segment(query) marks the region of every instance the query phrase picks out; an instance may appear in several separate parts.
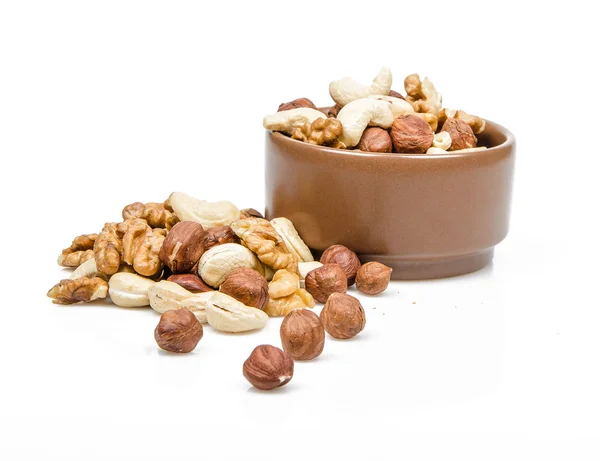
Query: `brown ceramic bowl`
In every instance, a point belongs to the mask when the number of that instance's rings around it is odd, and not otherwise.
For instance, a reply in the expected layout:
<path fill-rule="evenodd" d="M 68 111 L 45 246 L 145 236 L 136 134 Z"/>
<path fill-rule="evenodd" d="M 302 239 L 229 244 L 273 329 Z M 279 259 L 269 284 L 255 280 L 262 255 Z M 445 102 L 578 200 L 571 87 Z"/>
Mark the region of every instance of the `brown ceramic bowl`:
<path fill-rule="evenodd" d="M 436 155 L 384 154 L 340 150 L 307 144 L 268 130 L 266 137 L 266 213 L 268 218 L 283 216 L 291 220 L 308 246 L 318 253 L 335 244 L 342 244 L 355 251 L 363 262 L 377 260 L 393 268 L 392 279 L 428 279 L 459 275 L 479 270 L 492 261 L 495 246 L 505 238 L 508 232 L 515 154 L 515 139 L 507 129 L 488 121 L 486 129 L 478 138 L 489 149 L 479 152 Z"/>

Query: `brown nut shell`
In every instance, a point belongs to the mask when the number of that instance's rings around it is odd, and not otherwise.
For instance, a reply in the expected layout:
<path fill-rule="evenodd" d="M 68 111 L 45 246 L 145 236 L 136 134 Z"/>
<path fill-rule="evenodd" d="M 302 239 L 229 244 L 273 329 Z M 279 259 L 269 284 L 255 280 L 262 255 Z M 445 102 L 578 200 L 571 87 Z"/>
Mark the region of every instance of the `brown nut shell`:
<path fill-rule="evenodd" d="M 253 386 L 261 390 L 271 390 L 285 385 L 293 378 L 294 364 L 292 357 L 286 352 L 276 347 L 269 345 L 260 345 L 255 348 L 243 365 L 243 375 Z"/>
<path fill-rule="evenodd" d="M 323 264 L 336 264 L 340 266 L 347 276 L 347 283 L 348 287 L 352 286 L 355 282 L 356 275 L 361 265 L 359 258 L 353 251 L 342 245 L 337 244 L 327 248 L 320 258 L 320 262 Z"/>
<path fill-rule="evenodd" d="M 215 289 L 209 286 L 198 276 L 194 274 L 175 274 L 168 277 L 167 280 L 168 281 L 176 283 L 192 293 L 199 293 L 211 291 Z"/>
<path fill-rule="evenodd" d="M 203 329 L 201 324 L 195 316 L 188 309 L 182 308 L 183 309 L 170 310 L 163 313 L 157 326 L 154 333 L 155 339 L 160 348 L 169 352 L 186 353 L 193 351 L 203 335 Z"/>
<path fill-rule="evenodd" d="M 240 239 L 233 231 L 230 226 L 220 226 L 207 229 L 204 239 L 204 252 L 211 248 L 215 246 L 227 243 L 240 243 Z"/>
<path fill-rule="evenodd" d="M 289 354 L 295 360 L 309 360 L 313 359 L 321 354 L 324 348 L 325 334 L 325 329 L 318 315 L 311 311 L 306 309 L 297 309 L 290 312 L 284 319 L 281 325 L 280 334 L 283 350 Z"/>
<path fill-rule="evenodd" d="M 307 98 L 298 98 L 294 100 L 286 103 L 280 104 L 277 112 L 279 112 L 299 108 L 307 108 L 318 109 L 311 100 Z"/>
<path fill-rule="evenodd" d="M 189 221 L 183 221 L 174 225 L 165 238 L 159 253 L 160 260 L 174 273 L 187 273 L 191 271 L 193 267 L 200 258 L 204 252 L 204 244 L 205 232 L 201 224 Z"/>
<path fill-rule="evenodd" d="M 348 287 L 346 274 L 342 268 L 336 264 L 325 264 L 322 266 L 314 269 L 307 274 L 305 278 L 305 288 L 318 302 L 325 303 L 332 293 L 345 293 Z"/>
<path fill-rule="evenodd" d="M 366 322 L 365 312 L 360 302 L 355 298 L 349 295 L 342 293 L 333 293 L 327 301 L 320 315 L 322 321 L 325 329 L 332 337 L 339 339 L 348 339 L 354 337 L 364 329 Z"/>
<path fill-rule="evenodd" d="M 418 116 L 414 115 L 400 115 L 394 122 L 391 128 L 391 137 L 395 152 L 400 153 L 426 153 L 433 143 L 434 133 L 428 123 Z"/>
<path fill-rule="evenodd" d="M 237 268 L 230 272 L 223 281 L 220 287 L 220 291 L 236 299 L 247 306 L 257 308 L 262 310 L 266 307 L 269 300 L 269 290 L 266 278 L 260 274 L 255 270 L 248 268 Z"/>
<path fill-rule="evenodd" d="M 371 295 L 375 295 L 385 291 L 389 284 L 392 270 L 393 269 L 379 262 L 369 262 L 361 266 L 357 274 L 356 281 L 357 288 L 360 292 Z"/>
<path fill-rule="evenodd" d="M 453 118 L 449 118 L 444 123 L 441 131 L 445 131 L 449 133 L 452 139 L 452 144 L 448 150 L 451 151 L 476 147 L 477 143 L 477 139 L 469 125 L 464 120 Z"/>

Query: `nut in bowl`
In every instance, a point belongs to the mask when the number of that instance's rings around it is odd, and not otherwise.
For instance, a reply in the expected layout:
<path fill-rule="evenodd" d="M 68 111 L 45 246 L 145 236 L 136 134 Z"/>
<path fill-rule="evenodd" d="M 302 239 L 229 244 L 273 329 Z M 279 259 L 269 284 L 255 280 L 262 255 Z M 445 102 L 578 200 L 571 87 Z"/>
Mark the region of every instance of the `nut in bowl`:
<path fill-rule="evenodd" d="M 265 147 L 266 218 L 285 217 L 292 221 L 308 247 L 318 254 L 334 244 L 343 245 L 355 251 L 362 262 L 379 261 L 392 269 L 391 279 L 428 279 L 460 275 L 481 269 L 492 261 L 495 247 L 508 234 L 515 156 L 515 139 L 508 130 L 497 124 L 459 110 L 443 108 L 441 95 L 429 80 L 412 73 L 405 80 L 405 101 L 394 95 L 391 73 L 382 70 L 370 87 L 348 78 L 332 82 L 330 91 L 336 110 L 323 109 L 319 112 L 309 107 L 278 112 L 277 126 L 269 115 L 262 124 L 267 128 Z M 290 137 L 294 130 L 320 118 L 327 118 L 333 116 L 342 123 L 342 133 L 338 138 L 341 148 L 329 139 L 327 145 L 319 145 L 317 138 L 304 141 Z"/>

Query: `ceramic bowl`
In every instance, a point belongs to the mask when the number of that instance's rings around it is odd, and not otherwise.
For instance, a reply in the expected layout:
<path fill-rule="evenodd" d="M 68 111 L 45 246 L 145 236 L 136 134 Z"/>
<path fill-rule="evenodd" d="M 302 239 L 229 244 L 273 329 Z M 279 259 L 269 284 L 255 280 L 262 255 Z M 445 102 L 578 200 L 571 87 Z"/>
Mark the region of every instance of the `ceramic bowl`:
<path fill-rule="evenodd" d="M 478 136 L 480 144 L 488 147 L 486 151 L 435 155 L 369 153 L 356 150 L 341 150 L 308 144 L 268 131 L 266 137 L 266 213 L 268 218 L 283 216 L 290 219 L 307 245 L 318 254 L 333 244 L 342 244 L 355 251 L 363 262 L 379 261 L 393 268 L 392 279 L 427 279 L 454 276 L 479 270 L 492 261 L 495 246 L 508 234 L 515 155 L 515 139 L 509 131 L 496 123 L 487 121 L 486 130 Z"/>

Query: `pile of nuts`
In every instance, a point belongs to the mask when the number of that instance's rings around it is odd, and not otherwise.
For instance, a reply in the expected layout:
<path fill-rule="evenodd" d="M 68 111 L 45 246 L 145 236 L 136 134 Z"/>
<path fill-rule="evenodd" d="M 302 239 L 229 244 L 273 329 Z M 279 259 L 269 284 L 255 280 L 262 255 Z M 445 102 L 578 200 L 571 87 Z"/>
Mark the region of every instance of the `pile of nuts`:
<path fill-rule="evenodd" d="M 441 95 L 427 77 L 422 81 L 417 73 L 407 76 L 404 81 L 406 97 L 392 89 L 392 72 L 384 66 L 377 75 L 369 87 L 347 77 L 329 83 L 329 92 L 335 104 L 332 108 L 319 109 L 308 98 L 300 98 L 280 105 L 277 113 L 266 116 L 262 125 L 267 129 L 280 132 L 302 142 L 342 149 L 355 149 L 367 152 L 422 154 L 443 154 L 448 151 L 463 152 L 486 150 L 484 146 L 477 147 L 477 136 L 485 130 L 485 120 L 460 110 L 443 108 Z"/>
<path fill-rule="evenodd" d="M 258 346 L 244 363 L 243 374 L 258 389 L 272 389 L 286 384 L 293 376 L 294 360 L 310 360 L 320 355 L 324 349 L 325 332 L 337 339 L 351 339 L 364 329 L 366 321 L 364 309 L 359 301 L 345 292 L 354 283 L 360 292 L 371 295 L 382 293 L 389 285 L 391 269 L 377 262 L 362 264 L 356 254 L 342 245 L 332 245 L 317 262 L 290 220 L 282 217 L 269 221 L 254 209 L 239 209 L 229 201 L 206 202 L 175 191 L 164 203 L 134 203 L 125 207 L 122 212 L 123 222 L 106 223 L 100 233 L 80 235 L 58 257 L 59 266 L 75 268 L 70 278 L 62 280 L 47 292 L 56 304 L 71 304 L 108 298 L 121 307 L 150 307 L 162 315 L 153 335 L 159 347 L 169 352 L 186 353 L 193 351 L 203 336 L 203 323 L 221 332 L 235 333 L 262 329 L 270 317 L 284 317 L 280 331 L 282 349 L 269 345 Z M 325 303 L 320 315 L 313 313 L 315 302 Z"/>

